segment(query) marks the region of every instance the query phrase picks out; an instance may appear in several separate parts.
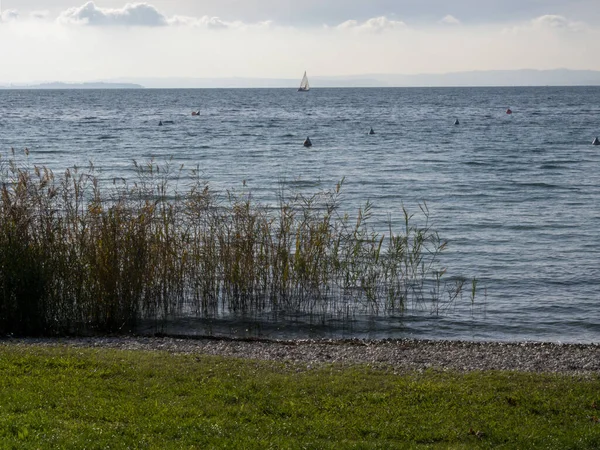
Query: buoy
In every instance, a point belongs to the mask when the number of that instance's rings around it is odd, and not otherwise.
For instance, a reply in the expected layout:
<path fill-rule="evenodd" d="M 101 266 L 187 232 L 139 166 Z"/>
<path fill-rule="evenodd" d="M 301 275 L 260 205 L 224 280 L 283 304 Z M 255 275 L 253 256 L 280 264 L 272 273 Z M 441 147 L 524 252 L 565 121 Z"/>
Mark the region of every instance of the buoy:
<path fill-rule="evenodd" d="M 194 116 L 198 116 L 200 115 L 200 111 L 192 111 L 191 115 Z"/>
<path fill-rule="evenodd" d="M 370 128 L 369 135 L 374 135 L 375 133 L 373 129 L 374 128 Z"/>
<path fill-rule="evenodd" d="M 510 115 L 511 113 L 512 115 L 512 110 L 509 108 L 506 110 L 506 114 Z"/>
<path fill-rule="evenodd" d="M 456 119 L 454 123 L 454 125 L 459 125 L 460 123 L 458 119 Z"/>
<path fill-rule="evenodd" d="M 312 143 L 309 137 L 307 137 L 303 144 L 305 148 L 306 147 L 311 147 L 312 145 Z"/>
<path fill-rule="evenodd" d="M 598 137 L 596 137 L 592 143 L 592 145 L 600 145 L 600 141 Z"/>
<path fill-rule="evenodd" d="M 160 120 L 158 125 L 160 126 L 163 126 L 163 122 L 161 121 Z"/>

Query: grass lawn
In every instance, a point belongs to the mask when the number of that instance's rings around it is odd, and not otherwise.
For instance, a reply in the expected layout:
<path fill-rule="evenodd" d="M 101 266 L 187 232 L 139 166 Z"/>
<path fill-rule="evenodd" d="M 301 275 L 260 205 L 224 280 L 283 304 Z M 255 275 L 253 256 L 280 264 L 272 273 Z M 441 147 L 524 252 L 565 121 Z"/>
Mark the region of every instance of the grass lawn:
<path fill-rule="evenodd" d="M 114 449 L 127 448 L 182 449 L 237 448 L 246 449 L 289 448 L 325 449 L 354 448 L 417 448 L 600 449 L 600 377 L 581 377 L 494 372 L 462 374 L 434 372 L 395 375 L 392 370 L 356 366 L 349 368 L 330 366 L 308 369 L 304 366 L 156 352 L 57 347 L 53 348 L 16 346 L 0 345 L 0 449 Z"/>

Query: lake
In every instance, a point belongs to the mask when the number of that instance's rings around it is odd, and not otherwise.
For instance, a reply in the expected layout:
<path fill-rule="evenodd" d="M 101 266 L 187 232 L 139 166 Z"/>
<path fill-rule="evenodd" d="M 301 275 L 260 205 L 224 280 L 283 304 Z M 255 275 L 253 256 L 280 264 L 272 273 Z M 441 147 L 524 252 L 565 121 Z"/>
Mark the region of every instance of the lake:
<path fill-rule="evenodd" d="M 351 324 L 311 324 L 301 318 L 288 324 L 248 324 L 242 319 L 201 323 L 190 319 L 173 328 L 174 332 L 196 333 L 207 327 L 222 333 L 259 333 L 276 337 L 331 336 L 385 338 L 406 337 L 481 340 L 536 340 L 568 342 L 600 342 L 600 147 L 590 144 L 600 133 L 600 87 L 518 87 L 510 88 L 424 88 L 314 89 L 303 94 L 290 89 L 138 90 L 0 90 L 0 152 L 5 160 L 13 147 L 18 154 L 29 149 L 28 165 L 45 165 L 57 171 L 93 163 L 106 184 L 117 177 L 134 177 L 132 160 L 168 162 L 177 168 L 184 164 L 183 184 L 189 169 L 197 167 L 213 188 L 222 192 L 246 186 L 260 202 L 273 203 L 281 186 L 307 193 L 332 187 L 344 177 L 344 207 L 352 211 L 368 200 L 375 205 L 372 226 L 385 233 L 388 217 L 398 226 L 402 221 L 402 205 L 419 218 L 419 204 L 427 203 L 435 230 L 450 244 L 442 259 L 449 276 L 477 277 L 479 290 L 475 307 L 464 301 L 440 317 L 424 310 L 401 317 L 364 317 Z M 310 150 L 301 145 L 308 135 L 314 144 Z"/>

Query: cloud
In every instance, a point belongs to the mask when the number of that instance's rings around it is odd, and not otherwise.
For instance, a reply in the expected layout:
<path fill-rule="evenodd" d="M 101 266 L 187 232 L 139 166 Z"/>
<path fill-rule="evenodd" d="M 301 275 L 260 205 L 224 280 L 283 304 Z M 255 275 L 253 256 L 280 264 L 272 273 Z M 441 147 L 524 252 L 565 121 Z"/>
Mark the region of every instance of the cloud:
<path fill-rule="evenodd" d="M 249 24 L 239 21 L 226 21 L 214 16 L 193 17 L 176 15 L 169 18 L 149 3 L 128 3 L 123 8 L 111 9 L 98 7 L 92 0 L 82 6 L 70 8 L 59 15 L 57 22 L 64 24 L 71 24 L 93 26 L 126 26 L 149 27 L 162 27 L 169 26 L 178 27 L 182 26 L 215 30 L 223 29 L 259 28 L 265 28 L 271 26 L 272 22 L 266 21 L 255 24 Z"/>
<path fill-rule="evenodd" d="M 533 19 L 531 22 L 534 28 L 549 29 L 562 29 L 566 30 L 577 31 L 582 29 L 582 24 L 577 22 L 572 21 L 562 16 L 558 15 L 546 15 Z"/>
<path fill-rule="evenodd" d="M 440 20 L 441 25 L 442 24 L 451 25 L 457 25 L 461 23 L 458 19 L 451 15 L 446 15 L 445 17 Z"/>
<path fill-rule="evenodd" d="M 217 17 L 204 16 L 199 18 L 194 17 L 180 16 L 175 16 L 167 21 L 169 24 L 175 26 L 184 26 L 201 27 L 205 27 L 211 29 L 223 29 L 228 28 L 231 24 L 224 21 Z"/>
<path fill-rule="evenodd" d="M 245 23 L 241 21 L 227 21 L 223 20 L 218 17 L 205 16 L 197 18 L 198 17 L 178 16 L 168 19 L 168 24 L 172 26 L 185 26 L 197 28 L 203 28 L 212 30 L 233 29 L 256 29 L 258 28 L 263 29 L 271 27 L 274 23 L 271 21 L 264 21 L 253 24 Z"/>
<path fill-rule="evenodd" d="M 145 3 L 130 3 L 119 9 L 98 8 L 92 0 L 80 7 L 73 7 L 61 13 L 57 20 L 61 23 L 97 26 L 128 26 L 157 27 L 169 25 L 166 17 L 162 14 L 152 5 Z"/>
<path fill-rule="evenodd" d="M 576 33 L 583 32 L 589 29 L 587 25 L 581 22 L 577 22 L 560 15 L 543 15 L 527 22 L 504 29 L 504 33 L 519 34 L 533 32 L 541 32 L 559 35 L 561 33 L 567 32 Z"/>
<path fill-rule="evenodd" d="M 339 30 L 352 30 L 363 31 L 380 32 L 389 30 L 400 29 L 406 27 L 405 23 L 401 21 L 391 20 L 383 16 L 373 18 L 361 23 L 355 20 L 349 20 L 340 24 L 336 28 Z"/>
<path fill-rule="evenodd" d="M 19 18 L 19 14 L 16 10 L 10 9 L 2 12 L 0 16 L 0 22 L 8 22 L 15 21 Z"/>

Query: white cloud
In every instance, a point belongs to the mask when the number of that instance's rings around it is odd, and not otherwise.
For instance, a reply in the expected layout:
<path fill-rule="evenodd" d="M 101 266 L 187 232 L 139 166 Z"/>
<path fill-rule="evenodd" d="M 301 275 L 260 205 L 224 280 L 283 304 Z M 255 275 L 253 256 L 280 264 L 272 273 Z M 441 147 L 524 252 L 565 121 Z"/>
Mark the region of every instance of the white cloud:
<path fill-rule="evenodd" d="M 401 21 L 391 20 L 384 16 L 373 18 L 361 23 L 355 20 L 349 20 L 338 25 L 336 28 L 340 30 L 350 30 L 367 31 L 378 32 L 403 28 L 407 25 Z"/>
<path fill-rule="evenodd" d="M 174 26 L 185 26 L 197 28 L 203 28 L 212 30 L 235 29 L 254 29 L 258 28 L 263 29 L 271 27 L 274 23 L 271 21 L 264 21 L 253 24 L 248 24 L 241 21 L 225 21 L 218 17 L 204 16 L 197 18 L 198 17 L 179 16 L 175 16 L 168 19 L 168 24 Z"/>
<path fill-rule="evenodd" d="M 19 18 L 19 14 L 16 10 L 12 9 L 7 10 L 1 12 L 3 13 L 0 16 L 0 22 L 9 22 L 17 20 Z"/>
<path fill-rule="evenodd" d="M 155 7 L 148 3 L 128 3 L 123 8 L 111 9 L 98 7 L 92 0 L 82 6 L 70 8 L 59 15 L 57 21 L 62 24 L 70 24 L 96 26 L 131 26 L 146 27 L 183 26 L 215 30 L 232 28 L 239 29 L 253 27 L 265 28 L 271 26 L 272 22 L 266 21 L 255 24 L 247 24 L 240 21 L 225 21 L 218 17 L 210 16 L 193 17 L 177 15 L 168 18 Z"/>
<path fill-rule="evenodd" d="M 348 20 L 340 24 L 335 28 L 339 29 L 350 29 L 358 27 L 359 25 L 358 21 L 354 20 Z"/>
<path fill-rule="evenodd" d="M 458 19 L 451 15 L 446 15 L 445 17 L 440 20 L 441 25 L 442 24 L 451 25 L 457 25 L 461 23 Z"/>
<path fill-rule="evenodd" d="M 569 20 L 563 16 L 557 15 L 545 15 L 534 19 L 531 23 L 535 28 L 548 29 L 560 29 L 574 31 L 579 31 L 583 28 L 583 24 Z"/>
<path fill-rule="evenodd" d="M 544 15 L 527 22 L 512 26 L 504 29 L 504 33 L 517 34 L 521 34 L 534 32 L 543 33 L 549 33 L 552 35 L 559 35 L 556 33 L 571 32 L 578 33 L 590 28 L 586 24 L 570 20 L 564 16 L 556 15 Z"/>
<path fill-rule="evenodd" d="M 80 7 L 73 7 L 61 13 L 57 20 L 61 23 L 97 26 L 142 26 L 149 27 L 166 26 L 168 22 L 167 18 L 162 14 L 152 5 L 145 3 L 130 3 L 119 9 L 98 8 L 92 0 Z"/>
<path fill-rule="evenodd" d="M 530 22 L 535 26 L 541 27 L 562 28 L 568 28 L 569 22 L 565 17 L 557 15 L 545 15 L 534 19 Z"/>
<path fill-rule="evenodd" d="M 217 17 L 204 16 L 199 18 L 194 17 L 180 16 L 175 16 L 167 21 L 170 25 L 181 26 L 206 27 L 210 29 L 223 29 L 228 28 L 231 24 L 224 21 Z"/>

